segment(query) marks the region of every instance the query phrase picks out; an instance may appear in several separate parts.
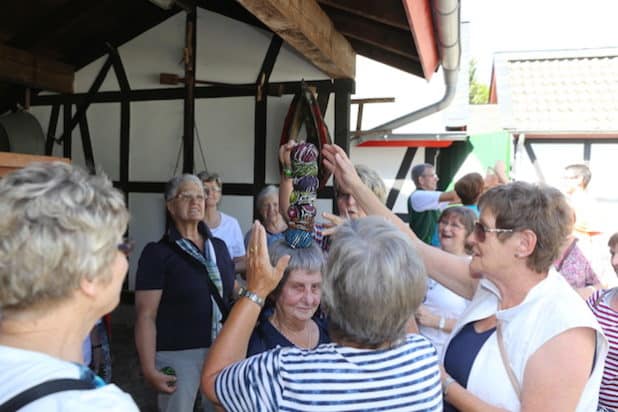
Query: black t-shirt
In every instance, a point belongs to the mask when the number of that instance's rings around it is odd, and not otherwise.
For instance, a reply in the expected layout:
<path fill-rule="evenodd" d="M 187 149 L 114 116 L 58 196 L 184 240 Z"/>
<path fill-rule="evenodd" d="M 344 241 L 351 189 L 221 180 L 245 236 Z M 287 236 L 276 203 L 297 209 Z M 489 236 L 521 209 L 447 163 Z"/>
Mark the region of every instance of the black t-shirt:
<path fill-rule="evenodd" d="M 146 245 L 140 257 L 136 277 L 136 290 L 163 290 L 156 318 L 156 350 L 181 350 L 207 347 L 211 346 L 212 301 L 206 269 L 200 269 L 200 265 L 191 264 L 185 257 L 179 255 L 181 251 L 170 243 L 179 237 L 178 232 L 172 229 L 169 237 Z M 230 304 L 234 279 L 234 265 L 225 243 L 217 238 L 213 238 L 205 227 L 200 224 L 200 232 L 212 242 L 223 285 L 223 299 Z"/>

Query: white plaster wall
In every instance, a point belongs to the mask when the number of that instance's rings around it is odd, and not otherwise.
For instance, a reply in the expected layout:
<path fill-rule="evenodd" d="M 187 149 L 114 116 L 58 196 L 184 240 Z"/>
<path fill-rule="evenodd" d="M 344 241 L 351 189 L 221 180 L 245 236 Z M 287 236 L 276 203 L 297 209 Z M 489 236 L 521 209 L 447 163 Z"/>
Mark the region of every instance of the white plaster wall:
<path fill-rule="evenodd" d="M 205 168 L 220 174 L 225 183 L 251 183 L 253 179 L 254 127 L 254 98 L 234 98 L 196 99 L 196 115 L 195 170 L 199 171 Z M 234 83 L 251 83 L 255 81 L 271 40 L 271 34 L 217 14 L 199 9 L 198 14 L 196 75 L 197 79 Z M 164 181 L 181 172 L 181 160 L 177 161 L 181 145 L 183 126 L 183 100 L 131 102 L 130 143 L 130 181 Z M 173 73 L 183 77 L 182 53 L 185 33 L 185 13 L 179 13 L 120 47 L 118 51 L 123 62 L 131 90 L 167 87 L 159 84 L 159 73 Z M 96 165 L 112 179 L 119 180 L 119 151 L 120 103 L 92 104 L 87 113 Z M 160 239 L 164 226 L 164 206 L 161 194 L 133 193 L 128 197 L 132 218 L 129 226 L 130 234 L 137 242 L 136 254 L 131 258 L 129 282 L 133 288 L 135 270 L 140 252 L 146 242 Z M 268 97 L 266 179 L 267 183 L 278 183 L 277 150 L 284 118 L 293 96 Z M 319 80 L 329 78 L 284 43 L 271 76 L 271 81 Z M 223 196 L 220 209 L 238 218 L 243 232 L 249 229 L 253 215 L 253 198 L 245 196 Z M 103 57 L 76 72 L 75 93 L 87 92 L 107 57 Z M 84 164 L 79 131 L 77 127 L 73 133 L 73 163 L 80 165 Z M 32 112 L 47 131 L 51 107 L 33 107 Z M 100 91 L 118 91 L 119 87 L 113 70 L 109 70 Z M 333 130 L 333 100 L 331 99 L 326 117 L 329 128 Z M 319 200 L 318 210 L 331 210 L 331 201 Z M 57 134 L 62 133 L 62 113 L 58 125 Z M 62 149 L 57 145 L 54 155 L 61 155 Z"/>

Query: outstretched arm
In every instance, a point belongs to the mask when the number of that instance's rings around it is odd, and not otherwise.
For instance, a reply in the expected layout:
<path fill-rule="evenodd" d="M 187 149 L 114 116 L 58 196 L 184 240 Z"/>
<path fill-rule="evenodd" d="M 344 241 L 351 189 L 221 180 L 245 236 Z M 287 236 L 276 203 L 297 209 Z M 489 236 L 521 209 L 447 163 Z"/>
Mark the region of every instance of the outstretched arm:
<path fill-rule="evenodd" d="M 250 337 L 259 315 L 261 307 L 250 299 L 241 297 L 234 305 L 219 335 L 213 343 L 210 349 L 202 371 L 201 388 L 214 403 L 219 404 L 215 389 L 216 378 L 224 368 L 245 358 Z M 264 227 L 257 220 L 252 227 L 252 233 L 247 254 L 247 290 L 264 299 L 277 286 L 290 259 L 287 255 L 280 258 L 275 268 L 270 264 Z"/>
<path fill-rule="evenodd" d="M 324 145 L 322 152 L 324 159 L 324 164 L 333 174 L 340 188 L 353 195 L 355 199 L 367 214 L 383 216 L 411 238 L 417 250 L 423 259 L 429 275 L 437 281 L 460 296 L 471 299 L 476 289 L 478 281 L 470 276 L 469 261 L 466 257 L 460 257 L 450 254 L 426 244 L 417 238 L 408 225 L 386 207 L 359 178 L 352 163 L 344 151 L 337 145 Z"/>

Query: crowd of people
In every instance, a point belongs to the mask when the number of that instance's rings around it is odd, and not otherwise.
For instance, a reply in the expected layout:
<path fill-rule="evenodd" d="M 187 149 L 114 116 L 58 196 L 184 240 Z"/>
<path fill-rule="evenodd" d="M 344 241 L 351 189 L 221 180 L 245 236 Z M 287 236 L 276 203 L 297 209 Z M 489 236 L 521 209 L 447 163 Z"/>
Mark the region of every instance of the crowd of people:
<path fill-rule="evenodd" d="M 321 167 L 334 175 L 335 214 L 326 213 L 313 225 L 315 189 L 312 183 L 299 192 L 299 179 L 314 175 L 311 147 L 298 152 L 294 141 L 280 147 L 281 185 L 264 187 L 256 198 L 256 220 L 243 237 L 238 220 L 220 210 L 223 184 L 219 175 L 207 172 L 172 177 L 164 188 L 166 230 L 140 252 L 135 281 L 135 342 L 144 379 L 156 390 L 159 411 L 193 411 L 197 404 L 203 411 L 356 410 L 415 411 L 618 411 L 618 288 L 604 288 L 585 249 L 597 232 L 589 217 L 580 217 L 578 208 L 590 209 L 581 190 L 591 179 L 585 165 L 570 165 L 565 171 L 573 189 L 562 193 L 553 187 L 517 181 L 509 182 L 501 163 L 489 177 L 472 172 L 458 179 L 452 192 L 437 191 L 437 172 L 429 163 L 414 166 L 411 177 L 417 187 L 408 202 L 409 224 L 386 207 L 386 187 L 376 172 L 363 165 L 354 165 L 339 146 L 325 144 L 320 153 Z M 124 239 L 129 215 L 122 196 L 105 176 L 91 176 L 76 167 L 60 163 L 33 164 L 0 179 L 0 284 L 0 375 L 6 383 L 0 390 L 0 411 L 31 407 L 35 410 L 138 410 L 130 396 L 92 371 L 112 376 L 90 350 L 101 348 L 106 324 L 101 320 L 117 306 L 131 244 Z M 608 239 L 612 265 L 618 274 L 618 233 Z M 308 232 L 309 243 L 290 242 L 287 232 L 300 229 Z"/>

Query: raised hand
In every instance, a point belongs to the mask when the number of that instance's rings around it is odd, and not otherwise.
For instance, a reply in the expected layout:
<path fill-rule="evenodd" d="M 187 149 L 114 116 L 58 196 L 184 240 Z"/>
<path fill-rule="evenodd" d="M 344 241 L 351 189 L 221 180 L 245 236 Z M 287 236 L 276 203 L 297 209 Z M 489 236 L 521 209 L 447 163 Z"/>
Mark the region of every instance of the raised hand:
<path fill-rule="evenodd" d="M 275 289 L 281 279 L 291 256 L 286 255 L 281 257 L 274 268 L 271 264 L 267 248 L 266 231 L 259 221 L 255 221 L 252 227 L 252 234 L 248 244 L 247 257 L 247 289 L 255 293 L 264 299 L 271 291 Z"/>
<path fill-rule="evenodd" d="M 333 175 L 337 182 L 339 189 L 345 192 L 355 194 L 355 188 L 363 184 L 356 172 L 353 164 L 343 149 L 336 145 L 324 145 L 322 149 L 323 161 L 324 165 Z"/>

